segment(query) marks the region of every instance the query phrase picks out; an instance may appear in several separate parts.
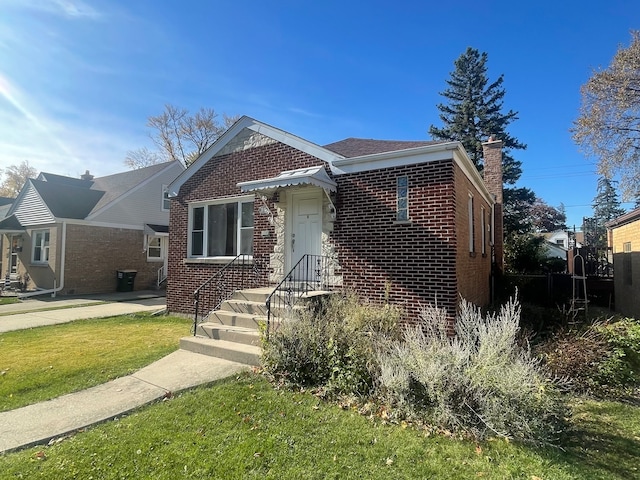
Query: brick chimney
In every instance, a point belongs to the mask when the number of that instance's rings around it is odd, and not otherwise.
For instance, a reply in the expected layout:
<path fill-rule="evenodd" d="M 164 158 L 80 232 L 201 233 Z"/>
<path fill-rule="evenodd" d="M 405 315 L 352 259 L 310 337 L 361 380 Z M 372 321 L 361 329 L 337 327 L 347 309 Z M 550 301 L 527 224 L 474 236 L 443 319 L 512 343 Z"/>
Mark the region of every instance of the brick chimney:
<path fill-rule="evenodd" d="M 504 238 L 503 215 L 503 182 L 502 159 L 502 153 L 503 141 L 496 139 L 492 134 L 487 141 L 482 143 L 484 163 L 484 182 L 489 192 L 494 198 L 496 202 L 494 207 L 492 237 L 494 248 L 494 257 L 493 262 L 498 274 L 504 272 Z"/>
<path fill-rule="evenodd" d="M 86 170 L 84 174 L 79 177 L 83 180 L 89 180 L 87 181 L 93 180 L 94 176 L 90 174 L 89 170 Z"/>

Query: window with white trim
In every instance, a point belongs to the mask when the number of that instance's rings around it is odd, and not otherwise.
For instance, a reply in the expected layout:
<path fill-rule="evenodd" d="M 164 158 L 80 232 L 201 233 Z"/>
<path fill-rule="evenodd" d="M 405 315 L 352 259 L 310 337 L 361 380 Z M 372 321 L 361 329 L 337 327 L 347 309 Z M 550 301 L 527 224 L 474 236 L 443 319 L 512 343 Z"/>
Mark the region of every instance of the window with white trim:
<path fill-rule="evenodd" d="M 156 236 L 154 237 L 150 237 L 149 242 L 147 248 L 147 260 L 151 261 L 160 260 L 164 259 L 162 245 L 162 241 L 161 237 Z"/>
<path fill-rule="evenodd" d="M 469 196 L 468 203 L 469 240 L 469 253 L 475 253 L 475 243 L 474 220 L 474 199 L 472 194 L 470 192 Z"/>
<path fill-rule="evenodd" d="M 32 263 L 48 263 L 49 259 L 50 239 L 50 230 L 39 230 L 33 232 Z"/>
<path fill-rule="evenodd" d="M 254 208 L 254 197 L 240 199 L 195 204 L 190 206 L 189 215 L 189 257 L 214 257 L 235 256 L 241 254 L 253 254 Z"/>
<path fill-rule="evenodd" d="M 168 186 L 166 185 L 162 185 L 162 210 L 165 211 L 169 211 L 170 209 L 171 202 L 169 196 Z"/>

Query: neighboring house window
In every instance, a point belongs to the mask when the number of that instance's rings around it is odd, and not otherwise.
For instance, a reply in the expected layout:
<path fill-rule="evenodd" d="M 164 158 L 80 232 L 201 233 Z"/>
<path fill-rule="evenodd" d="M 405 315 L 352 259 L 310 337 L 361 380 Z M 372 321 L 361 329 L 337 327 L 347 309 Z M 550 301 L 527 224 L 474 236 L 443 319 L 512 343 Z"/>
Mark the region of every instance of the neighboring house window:
<path fill-rule="evenodd" d="M 474 220 L 474 202 L 473 195 L 469 193 L 468 206 L 468 210 L 469 232 L 469 252 L 474 254 L 475 250 L 475 243 Z"/>
<path fill-rule="evenodd" d="M 409 212 L 408 203 L 408 176 L 401 176 L 397 178 L 396 190 L 397 196 L 397 212 L 396 221 L 408 221 L 409 219 L 408 210 Z"/>
<path fill-rule="evenodd" d="M 49 230 L 40 230 L 34 232 L 33 237 L 32 262 L 35 263 L 47 263 L 49 260 L 49 256 L 50 234 Z"/>
<path fill-rule="evenodd" d="M 239 254 L 253 254 L 254 201 L 253 196 L 250 200 L 246 198 L 229 202 L 221 202 L 193 205 L 190 209 L 190 240 L 189 253 L 191 257 L 235 256 Z"/>
<path fill-rule="evenodd" d="M 563 247 L 565 246 L 565 243 L 563 239 L 559 239 L 561 240 L 556 240 L 556 244 Z"/>
<path fill-rule="evenodd" d="M 481 252 L 483 256 L 486 255 L 486 233 L 487 229 L 486 218 L 486 211 L 483 205 L 481 208 Z"/>
<path fill-rule="evenodd" d="M 632 285 L 632 267 L 631 242 L 625 242 L 623 245 L 623 285 Z"/>
<path fill-rule="evenodd" d="M 169 196 L 168 186 L 163 184 L 162 189 L 162 211 L 166 211 L 170 210 L 170 206 L 171 202 Z"/>
<path fill-rule="evenodd" d="M 162 244 L 161 237 L 152 237 L 149 241 L 147 249 L 147 260 L 163 260 Z"/>

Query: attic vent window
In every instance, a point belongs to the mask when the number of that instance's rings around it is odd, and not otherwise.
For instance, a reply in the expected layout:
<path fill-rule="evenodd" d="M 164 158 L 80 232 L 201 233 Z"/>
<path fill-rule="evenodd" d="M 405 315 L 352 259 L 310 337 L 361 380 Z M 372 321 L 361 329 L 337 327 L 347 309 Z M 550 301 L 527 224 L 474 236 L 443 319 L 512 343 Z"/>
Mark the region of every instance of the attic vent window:
<path fill-rule="evenodd" d="M 409 221 L 408 208 L 408 196 L 409 192 L 408 187 L 408 176 L 405 175 L 397 177 L 396 188 L 397 199 L 396 220 L 399 221 Z"/>

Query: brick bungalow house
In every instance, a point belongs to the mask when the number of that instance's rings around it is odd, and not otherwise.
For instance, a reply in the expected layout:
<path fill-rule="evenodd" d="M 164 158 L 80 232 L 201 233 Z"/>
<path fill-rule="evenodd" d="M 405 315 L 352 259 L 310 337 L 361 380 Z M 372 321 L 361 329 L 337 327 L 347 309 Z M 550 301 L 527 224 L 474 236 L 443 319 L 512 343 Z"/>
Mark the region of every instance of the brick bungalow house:
<path fill-rule="evenodd" d="M 421 305 L 438 303 L 454 316 L 460 296 L 481 306 L 490 303 L 492 269 L 502 270 L 502 141 L 485 142 L 485 177 L 484 181 L 459 142 L 389 141 L 350 138 L 323 147 L 246 116 L 241 118 L 168 187 L 172 203 L 170 215 L 168 306 L 170 312 L 193 314 L 194 291 L 240 254 L 248 254 L 254 265 L 260 265 L 262 286 L 276 285 L 303 255 L 321 255 L 329 260 L 332 282 L 353 290 L 373 303 L 388 301 L 405 306 L 410 316 L 416 319 Z"/>
<path fill-rule="evenodd" d="M 2 277 L 23 285 L 34 294 L 52 293 L 69 294 L 99 293 L 117 291 L 117 270 L 135 270 L 134 289 L 146 289 L 157 285 L 159 280 L 166 279 L 168 240 L 169 206 L 167 187 L 185 168 L 178 162 L 169 162 L 103 177 L 94 178 L 88 171 L 79 179 L 42 172 L 36 179 L 28 179 L 3 219 L 0 220 L 0 233 L 4 238 L 2 254 Z"/>
<path fill-rule="evenodd" d="M 640 318 L 640 207 L 623 215 L 607 223 L 608 237 L 608 246 L 612 248 L 614 271 L 614 286 L 616 310 L 627 316 Z"/>

